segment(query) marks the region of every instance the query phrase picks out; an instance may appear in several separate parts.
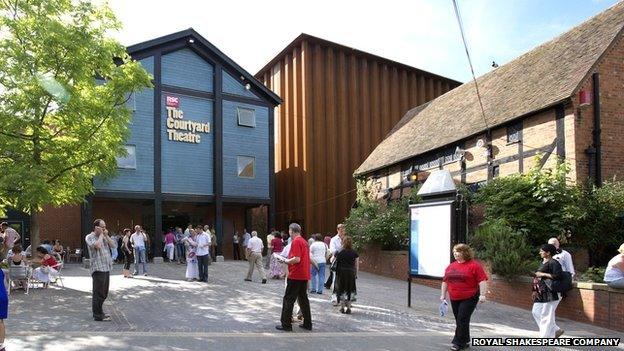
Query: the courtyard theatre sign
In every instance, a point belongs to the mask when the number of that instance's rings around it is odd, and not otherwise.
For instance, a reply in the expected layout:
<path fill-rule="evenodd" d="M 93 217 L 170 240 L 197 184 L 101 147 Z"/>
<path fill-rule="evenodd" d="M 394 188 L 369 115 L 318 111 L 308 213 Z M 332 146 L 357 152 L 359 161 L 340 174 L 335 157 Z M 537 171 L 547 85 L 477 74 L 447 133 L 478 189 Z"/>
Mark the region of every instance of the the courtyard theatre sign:
<path fill-rule="evenodd" d="M 201 143 L 201 135 L 198 133 L 210 133 L 210 123 L 202 123 L 184 119 L 183 111 L 179 108 L 180 104 L 180 97 L 166 96 L 166 106 L 167 114 L 166 123 L 168 140 L 189 143 Z"/>

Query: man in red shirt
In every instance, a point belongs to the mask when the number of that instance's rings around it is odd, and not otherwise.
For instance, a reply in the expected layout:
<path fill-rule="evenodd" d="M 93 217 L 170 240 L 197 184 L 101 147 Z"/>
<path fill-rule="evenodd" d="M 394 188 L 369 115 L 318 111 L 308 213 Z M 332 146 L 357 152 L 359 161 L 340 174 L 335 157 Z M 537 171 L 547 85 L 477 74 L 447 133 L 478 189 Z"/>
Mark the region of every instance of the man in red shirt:
<path fill-rule="evenodd" d="M 310 306 L 307 294 L 307 283 L 310 279 L 310 255 L 307 241 L 301 237 L 301 226 L 295 222 L 289 225 L 289 233 L 292 239 L 291 246 L 289 253 L 288 258 L 285 262 L 288 266 L 289 273 L 287 281 L 287 286 L 283 300 L 283 304 L 281 316 L 281 324 L 276 326 L 276 329 L 286 331 L 292 331 L 292 314 L 295 301 L 298 301 L 303 317 L 303 324 L 298 326 L 304 329 L 312 330 L 312 326 Z"/>

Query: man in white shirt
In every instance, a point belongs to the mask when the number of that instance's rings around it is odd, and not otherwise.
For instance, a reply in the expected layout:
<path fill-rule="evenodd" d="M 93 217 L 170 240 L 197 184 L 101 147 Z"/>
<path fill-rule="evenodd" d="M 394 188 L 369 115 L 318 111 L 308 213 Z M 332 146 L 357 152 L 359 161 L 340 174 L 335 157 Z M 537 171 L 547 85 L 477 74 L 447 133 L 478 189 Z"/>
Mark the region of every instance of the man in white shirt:
<path fill-rule="evenodd" d="M 342 240 L 345 235 L 345 225 L 341 223 L 337 225 L 337 234 L 330 240 L 329 250 L 332 256 L 330 262 L 334 263 L 336 254 L 342 250 Z M 330 289 L 334 281 L 334 273 L 330 268 L 330 273 L 328 278 L 325 284 L 325 289 Z"/>
<path fill-rule="evenodd" d="M 575 271 L 571 255 L 569 252 L 560 248 L 560 243 L 558 239 L 553 237 L 548 240 L 548 244 L 554 245 L 558 253 L 551 258 L 557 260 L 560 264 L 563 271 L 570 273 L 573 280 L 575 275 Z M 556 331 L 555 333 L 556 337 L 561 336 L 564 332 L 555 322 L 555 326 Z"/>
<path fill-rule="evenodd" d="M 7 222 L 2 222 L 0 226 L 1 226 L 2 231 L 4 234 L 4 239 L 5 251 L 8 256 L 8 252 L 13 248 L 14 244 L 18 242 L 19 241 L 21 237 L 20 235 L 15 229 L 11 228 Z"/>
<path fill-rule="evenodd" d="M 548 240 L 548 244 L 554 245 L 557 250 L 557 254 L 552 257 L 555 259 L 561 264 L 562 270 L 571 273 L 573 279 L 575 275 L 575 271 L 572 259 L 571 254 L 565 250 L 560 249 L 560 243 L 558 239 L 553 237 Z"/>
<path fill-rule="evenodd" d="M 248 252 L 249 269 L 245 281 L 252 281 L 252 277 L 254 266 L 259 270 L 262 280 L 262 284 L 266 284 L 266 274 L 262 265 L 262 252 L 264 245 L 261 239 L 257 237 L 257 232 L 252 230 L 251 238 L 249 239 L 247 248 Z"/>
<path fill-rule="evenodd" d="M 146 245 L 147 239 L 145 234 L 141 230 L 141 226 L 137 225 L 135 227 L 135 232 L 131 235 L 130 240 L 133 246 L 134 250 L 134 275 L 139 275 L 138 263 L 142 263 L 143 270 L 143 274 L 147 277 L 146 258 Z"/>
<path fill-rule="evenodd" d="M 247 249 L 250 238 L 251 240 L 251 236 L 247 231 L 245 227 L 243 237 L 243 252 L 247 261 L 248 257 L 248 249 Z"/>
<path fill-rule="evenodd" d="M 199 233 L 195 240 L 197 244 L 196 254 L 198 262 L 199 280 L 203 282 L 208 282 L 208 266 L 210 258 L 211 237 L 200 225 L 195 229 Z"/>

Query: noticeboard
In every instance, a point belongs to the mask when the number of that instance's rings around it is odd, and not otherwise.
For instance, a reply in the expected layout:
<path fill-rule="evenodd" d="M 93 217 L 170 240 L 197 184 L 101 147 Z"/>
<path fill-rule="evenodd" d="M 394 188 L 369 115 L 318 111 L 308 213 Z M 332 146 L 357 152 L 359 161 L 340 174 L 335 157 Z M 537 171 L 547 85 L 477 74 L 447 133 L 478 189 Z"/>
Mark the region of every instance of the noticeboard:
<path fill-rule="evenodd" d="M 410 229 L 409 258 L 410 276 L 423 276 L 440 278 L 444 276 L 444 271 L 451 261 L 451 247 L 453 240 L 454 218 L 453 214 L 454 206 L 454 200 L 437 202 L 423 203 L 410 206 Z"/>

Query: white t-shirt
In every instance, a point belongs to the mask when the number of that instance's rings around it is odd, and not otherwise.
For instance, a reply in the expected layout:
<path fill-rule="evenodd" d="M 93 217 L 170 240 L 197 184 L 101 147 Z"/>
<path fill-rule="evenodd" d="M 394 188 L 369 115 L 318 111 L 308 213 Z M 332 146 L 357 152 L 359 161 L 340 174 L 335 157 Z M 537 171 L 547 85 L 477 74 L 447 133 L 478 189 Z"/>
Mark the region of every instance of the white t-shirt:
<path fill-rule="evenodd" d="M 252 252 L 255 253 L 261 253 L 264 246 L 262 240 L 256 236 L 254 237 L 253 237 L 249 240 L 247 248 Z"/>
<path fill-rule="evenodd" d="M 570 272 L 573 277 L 575 275 L 575 271 L 572 259 L 571 254 L 565 250 L 561 250 L 561 253 L 554 255 L 553 258 L 557 260 L 561 265 L 563 271 Z"/>
<path fill-rule="evenodd" d="M 136 232 L 131 235 L 130 239 L 133 244 L 134 248 L 145 248 L 145 236 L 144 234 L 139 232 Z"/>
<path fill-rule="evenodd" d="M 9 246 L 7 247 L 12 248 L 16 239 L 18 238 L 19 234 L 13 228 L 9 227 L 6 229 L 5 230 L 5 234 L 6 246 Z"/>
<path fill-rule="evenodd" d="M 342 250 L 342 244 L 340 236 L 338 234 L 331 238 L 329 250 L 334 256 Z"/>
<path fill-rule="evenodd" d="M 205 232 L 203 232 L 197 236 L 195 240 L 197 244 L 197 247 L 196 252 L 197 256 L 201 256 L 208 255 L 210 252 L 210 246 L 211 240 L 210 236 Z M 206 248 L 202 246 L 207 245 Z"/>
<path fill-rule="evenodd" d="M 310 258 L 314 260 L 317 264 L 326 263 L 326 257 L 327 247 L 324 242 L 320 241 L 314 241 L 310 247 Z"/>

